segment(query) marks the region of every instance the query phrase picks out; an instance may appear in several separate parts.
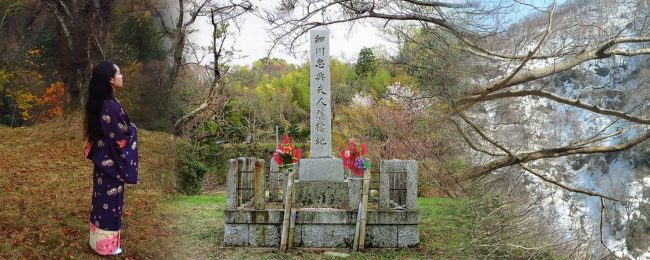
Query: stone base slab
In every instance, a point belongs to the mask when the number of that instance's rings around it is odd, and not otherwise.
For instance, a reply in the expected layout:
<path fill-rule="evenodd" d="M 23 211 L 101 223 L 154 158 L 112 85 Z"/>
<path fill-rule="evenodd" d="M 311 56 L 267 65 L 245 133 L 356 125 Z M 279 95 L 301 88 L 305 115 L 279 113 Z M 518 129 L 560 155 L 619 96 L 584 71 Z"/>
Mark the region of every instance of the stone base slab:
<path fill-rule="evenodd" d="M 353 242 L 356 222 L 356 210 L 322 209 L 304 209 L 297 209 L 294 246 L 309 248 L 334 248 L 351 247 Z M 224 245 L 229 246 L 278 247 L 280 242 L 280 231 L 282 224 L 283 210 L 225 210 L 224 215 L 225 226 L 224 235 Z M 419 245 L 419 212 L 415 210 L 398 211 L 394 210 L 369 210 L 367 215 L 366 236 L 365 243 L 367 247 L 384 248 L 396 248 L 413 247 Z"/>
<path fill-rule="evenodd" d="M 297 224 L 294 233 L 294 247 L 319 248 L 350 248 L 354 240 L 355 225 L 345 225 L 337 224 L 333 225 L 323 224 Z M 280 234 L 281 224 L 272 225 L 254 224 L 225 224 L 224 237 L 224 246 L 274 247 L 279 247 L 280 241 Z M 419 236 L 418 225 L 373 225 L 367 224 L 366 229 L 365 246 L 379 248 L 397 248 L 414 247 L 419 244 Z"/>

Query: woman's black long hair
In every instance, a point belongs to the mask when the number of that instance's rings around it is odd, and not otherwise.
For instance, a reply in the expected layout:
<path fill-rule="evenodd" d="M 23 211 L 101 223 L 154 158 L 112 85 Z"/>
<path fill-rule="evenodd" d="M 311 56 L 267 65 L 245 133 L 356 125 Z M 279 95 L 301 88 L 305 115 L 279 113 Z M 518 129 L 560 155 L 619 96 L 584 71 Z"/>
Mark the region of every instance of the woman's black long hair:
<path fill-rule="evenodd" d="M 111 99 L 114 97 L 113 88 L 110 83 L 110 79 L 114 77 L 117 71 L 115 64 L 109 61 L 102 61 L 94 67 L 92 77 L 91 77 L 88 89 L 88 95 L 85 106 L 84 131 L 84 135 L 87 140 L 92 143 L 98 140 L 101 134 L 100 119 L 100 115 L 103 104 L 106 99 Z"/>

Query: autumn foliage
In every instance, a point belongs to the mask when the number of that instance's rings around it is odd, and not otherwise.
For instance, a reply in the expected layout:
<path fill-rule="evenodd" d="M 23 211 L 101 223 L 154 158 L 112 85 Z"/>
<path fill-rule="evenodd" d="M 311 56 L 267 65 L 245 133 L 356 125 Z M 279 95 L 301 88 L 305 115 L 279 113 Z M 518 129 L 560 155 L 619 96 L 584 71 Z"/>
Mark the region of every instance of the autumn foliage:
<path fill-rule="evenodd" d="M 37 105 L 41 110 L 42 114 L 38 121 L 46 121 L 58 116 L 63 116 L 63 108 L 64 88 L 63 83 L 59 81 L 52 84 L 45 91 L 42 96 L 37 99 Z"/>

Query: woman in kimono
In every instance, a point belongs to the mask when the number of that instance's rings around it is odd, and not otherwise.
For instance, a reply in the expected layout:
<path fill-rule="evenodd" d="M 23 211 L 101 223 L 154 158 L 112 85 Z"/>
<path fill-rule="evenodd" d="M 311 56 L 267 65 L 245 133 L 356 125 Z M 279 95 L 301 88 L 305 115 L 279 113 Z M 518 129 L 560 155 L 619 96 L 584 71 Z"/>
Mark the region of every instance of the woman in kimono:
<path fill-rule="evenodd" d="M 95 66 L 89 86 L 88 97 L 85 107 L 84 133 L 87 140 L 85 157 L 93 161 L 93 187 L 91 212 L 89 218 L 90 237 L 89 241 L 91 248 L 101 255 L 116 255 L 122 252 L 120 245 L 120 238 L 124 208 L 125 183 L 132 184 L 137 182 L 138 170 L 137 129 L 114 96 L 114 91 L 123 87 L 123 77 L 118 67 L 111 62 L 104 61 Z"/>

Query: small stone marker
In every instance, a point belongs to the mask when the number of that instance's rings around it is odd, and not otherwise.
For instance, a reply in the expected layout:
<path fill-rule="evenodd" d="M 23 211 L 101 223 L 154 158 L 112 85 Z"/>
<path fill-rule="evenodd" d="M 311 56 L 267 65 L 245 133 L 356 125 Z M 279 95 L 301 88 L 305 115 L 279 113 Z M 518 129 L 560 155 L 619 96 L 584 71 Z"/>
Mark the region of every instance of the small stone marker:
<path fill-rule="evenodd" d="M 351 255 L 346 253 L 340 252 L 336 252 L 328 251 L 324 253 L 324 256 L 336 257 L 343 258 L 347 258 L 351 256 Z"/>

